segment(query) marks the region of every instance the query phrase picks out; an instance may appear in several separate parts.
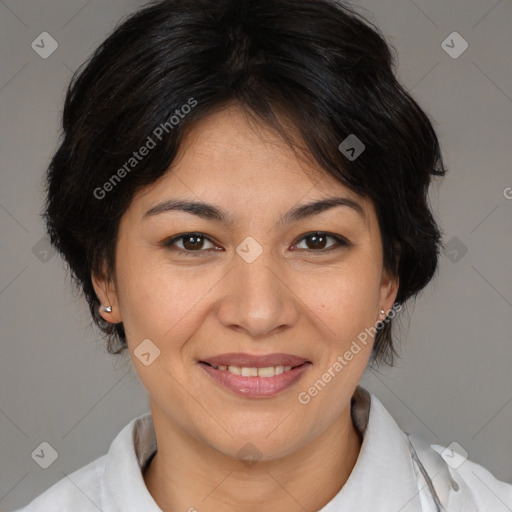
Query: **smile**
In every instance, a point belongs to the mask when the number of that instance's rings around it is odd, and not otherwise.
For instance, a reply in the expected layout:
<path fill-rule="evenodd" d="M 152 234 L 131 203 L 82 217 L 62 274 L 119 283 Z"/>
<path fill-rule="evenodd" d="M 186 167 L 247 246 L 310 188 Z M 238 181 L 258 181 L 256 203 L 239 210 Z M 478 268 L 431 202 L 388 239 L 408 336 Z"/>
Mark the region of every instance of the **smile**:
<path fill-rule="evenodd" d="M 249 356 L 242 354 L 230 354 L 211 358 L 207 361 L 198 361 L 199 365 L 213 381 L 225 389 L 247 398 L 264 398 L 274 396 L 288 389 L 298 381 L 313 363 L 302 358 L 281 354 L 277 354 L 265 356 Z"/>

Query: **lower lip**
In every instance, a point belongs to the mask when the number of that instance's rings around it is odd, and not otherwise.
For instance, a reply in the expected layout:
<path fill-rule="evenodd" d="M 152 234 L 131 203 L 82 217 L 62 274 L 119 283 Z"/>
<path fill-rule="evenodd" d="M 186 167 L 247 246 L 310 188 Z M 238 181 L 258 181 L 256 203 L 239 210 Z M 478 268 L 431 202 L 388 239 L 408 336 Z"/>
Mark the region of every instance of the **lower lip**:
<path fill-rule="evenodd" d="M 280 374 L 273 377 L 245 377 L 233 374 L 228 371 L 224 371 L 216 369 L 203 363 L 199 363 L 200 367 L 218 383 L 239 395 L 250 398 L 263 398 L 273 396 L 287 389 L 297 382 L 308 369 L 311 364 L 307 363 Z"/>

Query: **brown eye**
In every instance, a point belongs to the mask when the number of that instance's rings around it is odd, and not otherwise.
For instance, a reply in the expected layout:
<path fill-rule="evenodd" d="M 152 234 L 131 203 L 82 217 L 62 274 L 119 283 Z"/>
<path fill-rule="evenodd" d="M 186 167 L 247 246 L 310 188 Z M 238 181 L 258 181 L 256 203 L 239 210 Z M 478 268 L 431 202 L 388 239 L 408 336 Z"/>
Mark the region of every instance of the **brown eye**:
<path fill-rule="evenodd" d="M 325 249 L 327 241 L 328 236 L 321 234 L 316 234 L 312 235 L 309 235 L 309 236 L 305 238 L 306 242 L 306 246 L 307 245 L 309 249 Z"/>
<path fill-rule="evenodd" d="M 184 252 L 204 252 L 205 249 L 210 249 L 215 248 L 215 246 L 208 237 L 200 233 L 187 233 L 172 238 L 163 243 L 167 248 Z M 206 248 L 205 246 L 208 242 L 211 246 Z"/>
<path fill-rule="evenodd" d="M 313 232 L 305 235 L 301 237 L 300 241 L 297 245 L 297 248 L 315 251 L 320 252 L 334 248 L 342 246 L 349 246 L 348 241 L 339 236 L 322 232 Z M 334 240 L 334 242 L 327 245 L 329 239 Z M 300 243 L 305 243 L 305 247 L 299 247 Z"/>
<path fill-rule="evenodd" d="M 203 247 L 204 243 L 204 237 L 200 236 L 192 235 L 188 235 L 184 237 L 183 238 L 183 245 L 185 249 L 189 250 L 193 250 L 200 249 Z"/>

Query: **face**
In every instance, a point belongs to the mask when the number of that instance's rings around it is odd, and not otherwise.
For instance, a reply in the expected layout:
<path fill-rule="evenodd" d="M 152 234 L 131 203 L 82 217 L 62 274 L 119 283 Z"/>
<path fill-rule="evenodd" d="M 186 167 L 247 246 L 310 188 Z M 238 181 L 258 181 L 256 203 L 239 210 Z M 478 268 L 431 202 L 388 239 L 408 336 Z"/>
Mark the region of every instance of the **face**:
<path fill-rule="evenodd" d="M 271 130 L 248 119 L 238 107 L 232 106 L 201 121 L 188 132 L 175 165 L 156 183 L 137 193 L 121 221 L 116 256 L 116 281 L 107 282 L 94 278 L 95 289 L 102 303 L 113 305 L 113 313 L 104 315 L 105 320 L 124 323 L 132 363 L 149 396 L 153 419 L 233 458 L 248 440 L 257 446 L 265 460 L 299 451 L 341 421 L 346 421 L 350 400 L 370 357 L 373 339 L 370 335 L 364 345 L 357 338 L 380 319 L 379 310 L 390 311 L 399 285 L 383 269 L 382 239 L 372 203 L 359 197 L 310 161 L 297 155 Z"/>

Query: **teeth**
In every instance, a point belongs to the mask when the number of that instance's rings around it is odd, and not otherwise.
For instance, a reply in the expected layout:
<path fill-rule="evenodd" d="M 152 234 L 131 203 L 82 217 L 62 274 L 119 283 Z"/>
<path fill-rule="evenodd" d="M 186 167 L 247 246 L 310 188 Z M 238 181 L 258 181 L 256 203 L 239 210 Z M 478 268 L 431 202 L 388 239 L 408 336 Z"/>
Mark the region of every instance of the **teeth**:
<path fill-rule="evenodd" d="M 257 375 L 261 377 L 272 377 L 276 375 L 275 367 L 265 367 L 261 368 L 257 368 Z"/>
<path fill-rule="evenodd" d="M 233 374 L 236 375 L 241 375 L 241 369 L 240 367 L 232 366 L 228 366 L 228 371 Z"/>
<path fill-rule="evenodd" d="M 222 371 L 227 371 L 232 374 L 241 376 L 246 377 L 273 377 L 279 375 L 292 369 L 292 366 L 286 366 L 280 365 L 260 368 L 250 367 L 244 367 L 220 365 L 219 366 L 211 365 L 215 368 Z"/>

